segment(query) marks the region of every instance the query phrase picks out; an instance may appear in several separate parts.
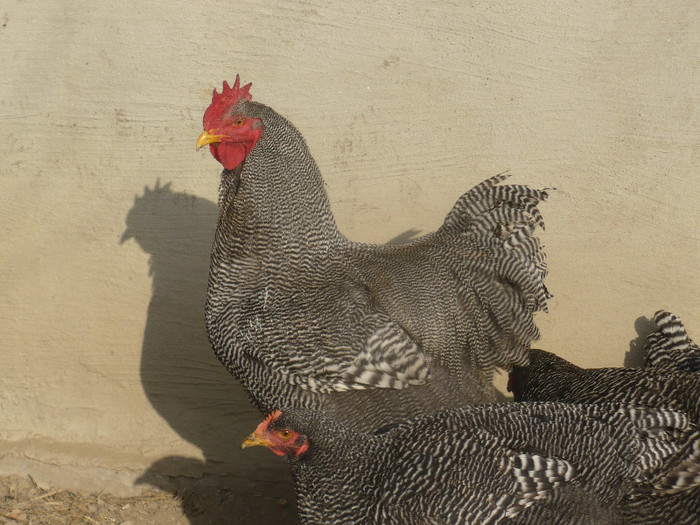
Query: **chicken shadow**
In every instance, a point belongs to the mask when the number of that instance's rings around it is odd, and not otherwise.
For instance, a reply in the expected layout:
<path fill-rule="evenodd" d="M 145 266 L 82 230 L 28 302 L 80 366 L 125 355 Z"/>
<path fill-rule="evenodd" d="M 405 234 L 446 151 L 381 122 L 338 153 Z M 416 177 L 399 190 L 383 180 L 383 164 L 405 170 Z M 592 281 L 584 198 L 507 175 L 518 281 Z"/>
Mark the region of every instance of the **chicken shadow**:
<path fill-rule="evenodd" d="M 137 195 L 126 219 L 126 229 L 120 243 L 133 239 L 149 257 L 149 274 L 152 278 L 152 294 L 147 315 L 140 368 L 142 385 L 151 404 L 177 434 L 201 450 L 204 459 L 180 456 L 162 457 L 146 470 L 137 483 L 151 485 L 170 492 L 180 501 L 184 513 L 192 525 L 240 523 L 273 524 L 297 522 L 293 486 L 286 462 L 262 449 L 242 452 L 240 444 L 262 419 L 261 414 L 252 407 L 245 392 L 217 360 L 208 342 L 204 325 L 204 311 L 210 251 L 218 213 L 216 204 L 208 200 L 172 190 L 171 182 L 162 186 L 157 181 L 153 189 L 145 187 L 142 196 Z"/>
<path fill-rule="evenodd" d="M 629 348 L 624 357 L 624 366 L 632 368 L 641 367 L 645 365 L 647 340 L 647 336 L 658 329 L 653 319 L 642 316 L 635 319 L 634 327 L 638 337 L 630 341 Z"/>

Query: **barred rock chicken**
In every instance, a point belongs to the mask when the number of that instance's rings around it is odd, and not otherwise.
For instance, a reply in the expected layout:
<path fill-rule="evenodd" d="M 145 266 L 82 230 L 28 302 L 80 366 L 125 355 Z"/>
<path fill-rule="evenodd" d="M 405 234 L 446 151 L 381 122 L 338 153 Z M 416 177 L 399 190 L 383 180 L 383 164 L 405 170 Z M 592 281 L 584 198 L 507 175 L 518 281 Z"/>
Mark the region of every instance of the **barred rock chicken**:
<path fill-rule="evenodd" d="M 700 374 L 696 373 L 654 367 L 582 369 L 551 353 L 533 349 L 530 353 L 530 365 L 525 367 L 514 367 L 509 379 L 509 390 L 513 391 L 516 401 L 560 401 L 572 403 L 624 403 L 654 408 L 673 409 L 685 415 L 696 425 L 700 425 Z M 666 493 L 662 499 L 655 494 L 640 495 L 623 510 L 624 524 L 645 523 L 700 524 L 700 486 L 694 478 L 700 475 L 700 438 L 696 438 L 693 445 L 695 451 L 690 453 L 694 467 L 688 467 L 686 478 L 681 477 L 676 483 L 677 491 Z M 654 333 L 648 337 L 653 340 Z"/>
<path fill-rule="evenodd" d="M 623 518 L 644 523 L 646 507 L 636 505 L 637 496 L 673 497 L 677 479 L 700 484 L 700 473 L 691 469 L 699 464 L 700 456 L 693 456 L 692 439 L 698 439 L 694 427 L 684 415 L 673 411 L 610 405 L 573 405 L 558 403 L 506 403 L 498 405 L 472 406 L 417 418 L 375 434 L 355 432 L 319 412 L 306 409 L 285 409 L 271 413 L 243 443 L 243 447 L 265 445 L 276 454 L 288 456 L 296 488 L 299 513 L 303 524 L 404 525 L 450 524 L 621 524 Z"/>
<path fill-rule="evenodd" d="M 655 367 L 631 368 L 609 368 L 587 369 L 581 368 L 552 353 L 533 348 L 530 352 L 530 364 L 523 367 L 515 366 L 509 376 L 508 388 L 514 395 L 515 401 L 559 401 L 571 403 L 590 403 L 611 402 L 633 404 L 656 408 L 667 408 L 680 411 L 688 415 L 694 423 L 700 425 L 700 374 L 675 370 L 660 369 Z"/>
<path fill-rule="evenodd" d="M 667 369 L 694 372 L 700 372 L 700 347 L 689 338 L 685 328 L 678 317 L 668 311 L 657 311 L 653 319 L 659 329 L 647 337 L 648 342 L 646 360 L 646 365 Z"/>
<path fill-rule="evenodd" d="M 533 230 L 544 225 L 538 206 L 548 193 L 516 185 L 498 185 L 506 176 L 495 176 L 462 195 L 437 231 L 401 246 L 378 246 L 351 242 L 338 231 L 319 171 L 300 133 L 292 124 L 265 105 L 252 101 L 249 84 L 241 88 L 238 76 L 232 88 L 225 82 L 221 95 L 214 90 L 212 102 L 205 113 L 198 148 L 209 144 L 212 155 L 223 165 L 219 198 L 220 215 L 212 252 L 205 320 L 210 340 L 218 358 L 245 387 L 255 405 L 265 413 L 282 406 L 312 407 L 326 411 L 354 429 L 371 429 L 442 408 L 495 400 L 490 378 L 494 368 L 526 363 L 528 346 L 538 335 L 532 314 L 546 308 L 547 291 L 542 281 L 546 273 L 544 255 Z"/>

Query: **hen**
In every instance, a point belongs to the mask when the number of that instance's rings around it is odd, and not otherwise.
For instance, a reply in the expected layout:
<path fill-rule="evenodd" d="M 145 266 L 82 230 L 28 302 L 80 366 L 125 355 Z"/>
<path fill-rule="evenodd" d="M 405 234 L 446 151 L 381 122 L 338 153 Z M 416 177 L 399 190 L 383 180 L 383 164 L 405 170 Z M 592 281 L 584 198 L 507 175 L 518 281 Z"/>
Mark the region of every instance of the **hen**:
<path fill-rule="evenodd" d="M 512 392 L 516 401 L 559 401 L 571 403 L 590 403 L 611 402 L 641 405 L 653 408 L 668 408 L 684 412 L 697 424 L 700 425 L 700 374 L 675 370 L 662 369 L 654 367 L 632 368 L 607 368 L 587 369 L 581 368 L 552 353 L 533 348 L 530 352 L 530 364 L 523 367 L 515 366 L 509 376 L 508 390 Z"/>
<path fill-rule="evenodd" d="M 572 403 L 623 403 L 655 408 L 672 409 L 684 414 L 696 425 L 700 425 L 700 374 L 677 369 L 678 362 L 687 364 L 693 361 L 684 358 L 693 357 L 692 348 L 674 346 L 671 334 L 680 332 L 671 329 L 661 319 L 671 319 L 670 314 L 664 316 L 665 312 L 660 312 L 654 317 L 660 329 L 648 336 L 650 349 L 660 348 L 666 358 L 664 367 L 583 369 L 551 353 L 540 350 L 531 349 L 529 366 L 514 368 L 509 377 L 509 388 L 514 394 L 516 401 L 558 401 Z M 700 513 L 700 484 L 696 481 L 700 473 L 700 439 L 696 438 L 693 444 L 688 446 L 690 458 L 685 478 L 681 477 L 674 482 L 675 490 L 668 491 L 662 498 L 655 494 L 641 494 L 624 509 L 624 524 L 650 523 L 697 524 Z M 683 337 L 676 338 L 683 341 L 688 337 L 683 329 Z"/>
<path fill-rule="evenodd" d="M 638 498 L 650 497 L 660 505 L 679 492 L 676 481 L 683 480 L 683 491 L 700 483 L 697 431 L 682 414 L 671 411 L 610 405 L 572 405 L 560 403 L 509 403 L 465 408 L 417 418 L 376 434 L 354 432 L 316 411 L 292 409 L 273 412 L 243 443 L 243 447 L 262 445 L 289 459 L 297 493 L 299 514 L 304 525 L 323 525 L 533 524 L 578 524 L 659 523 L 654 506 L 638 505 Z"/>
<path fill-rule="evenodd" d="M 219 195 L 219 219 L 212 251 L 206 309 L 206 327 L 216 355 L 247 390 L 254 404 L 266 413 L 281 406 L 312 407 L 325 411 L 354 429 L 370 429 L 448 407 L 494 401 L 491 377 L 494 368 L 526 363 L 529 344 L 539 336 L 532 314 L 546 308 L 548 293 L 542 281 L 546 273 L 544 254 L 533 230 L 544 224 L 537 206 L 548 193 L 518 185 L 499 185 L 507 176 L 495 176 L 462 195 L 437 231 L 400 246 L 367 245 L 350 241 L 338 231 L 320 173 L 300 133 L 287 120 L 268 107 L 252 100 L 248 85 L 241 87 L 238 76 L 232 88 L 225 82 L 221 95 L 214 90 L 212 102 L 206 111 L 197 147 L 209 145 L 212 154 L 223 166 Z"/>

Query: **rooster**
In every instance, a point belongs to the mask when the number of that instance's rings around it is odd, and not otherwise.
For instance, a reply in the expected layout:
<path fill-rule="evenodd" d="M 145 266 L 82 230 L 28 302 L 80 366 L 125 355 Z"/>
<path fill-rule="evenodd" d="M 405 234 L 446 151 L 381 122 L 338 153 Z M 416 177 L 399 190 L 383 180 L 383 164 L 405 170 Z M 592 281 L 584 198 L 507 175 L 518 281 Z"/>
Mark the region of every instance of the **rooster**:
<path fill-rule="evenodd" d="M 241 87 L 238 76 L 232 88 L 224 81 L 222 94 L 214 90 L 211 104 L 205 111 L 197 148 L 208 145 L 214 158 L 222 164 L 219 198 L 219 218 L 212 251 L 206 307 L 206 327 L 216 356 L 244 386 L 254 404 L 265 414 L 281 406 L 314 407 L 335 417 L 353 429 L 368 430 L 449 407 L 494 401 L 495 393 L 491 380 L 494 368 L 526 363 L 529 344 L 539 336 L 532 315 L 545 308 L 549 295 L 543 283 L 546 272 L 544 253 L 533 231 L 544 224 L 537 205 L 547 197 L 547 192 L 519 185 L 498 185 L 508 177 L 502 174 L 479 184 L 460 198 L 437 231 L 400 246 L 359 244 L 346 239 L 336 226 L 320 173 L 301 134 L 290 122 L 265 105 L 252 101 L 249 84 Z"/>
<path fill-rule="evenodd" d="M 700 485 L 700 443 L 697 430 L 682 413 L 614 405 L 572 405 L 561 403 L 506 403 L 498 405 L 473 406 L 416 418 L 376 434 L 355 432 L 320 413 L 303 409 L 285 409 L 271 413 L 243 443 L 243 447 L 262 445 L 289 459 L 297 493 L 298 509 L 303 525 L 351 524 L 356 525 L 500 524 L 577 524 L 662 523 L 691 523 L 698 516 L 675 506 L 677 494 L 683 494 Z M 690 504 L 697 510 L 700 500 Z"/>

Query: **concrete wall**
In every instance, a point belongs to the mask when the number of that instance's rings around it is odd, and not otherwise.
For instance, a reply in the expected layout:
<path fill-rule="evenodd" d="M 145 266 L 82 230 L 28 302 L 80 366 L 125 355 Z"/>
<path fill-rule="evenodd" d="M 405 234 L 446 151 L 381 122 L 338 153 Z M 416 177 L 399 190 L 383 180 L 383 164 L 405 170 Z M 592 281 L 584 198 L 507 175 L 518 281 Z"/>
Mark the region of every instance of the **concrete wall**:
<path fill-rule="evenodd" d="M 0 448 L 0 472 L 30 471 L 78 485 L 89 480 L 127 492 L 144 469 L 188 476 L 210 471 L 272 480 L 285 470 L 280 461 L 257 465 L 260 456 L 241 453 L 239 443 L 260 418 L 213 356 L 203 330 L 203 304 L 220 166 L 205 152 L 195 153 L 194 145 L 212 89 L 239 72 L 256 99 L 275 107 L 301 129 L 327 180 L 332 205 L 343 232 L 359 241 L 384 242 L 412 228 L 427 231 L 438 226 L 458 195 L 482 179 L 507 169 L 517 174 L 514 182 L 558 188 L 544 208 L 550 269 L 551 314 L 538 316 L 543 335 L 540 345 L 585 366 L 610 366 L 634 363 L 634 340 L 653 311 L 664 307 L 680 315 L 693 336 L 700 340 L 700 176 L 700 18 L 696 0 L 620 2 L 506 2 L 386 1 L 321 2 L 315 1 L 36 2 L 9 0 L 0 8 L 0 173 L 3 193 L 0 199 L 0 334 L 2 358 Z"/>

